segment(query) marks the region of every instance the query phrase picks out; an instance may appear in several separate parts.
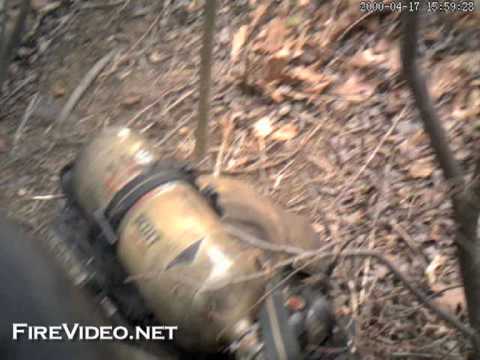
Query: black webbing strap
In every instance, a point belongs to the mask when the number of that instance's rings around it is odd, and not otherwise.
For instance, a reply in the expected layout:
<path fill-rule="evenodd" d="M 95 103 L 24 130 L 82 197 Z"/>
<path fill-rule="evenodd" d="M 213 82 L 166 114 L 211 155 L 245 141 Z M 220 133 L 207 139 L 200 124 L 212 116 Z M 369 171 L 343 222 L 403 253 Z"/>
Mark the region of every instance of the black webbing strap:
<path fill-rule="evenodd" d="M 270 294 L 266 299 L 260 311 L 259 320 L 264 346 L 264 354 L 266 360 L 301 360 L 302 357 L 299 343 L 293 330 L 288 322 L 288 311 L 284 305 L 284 300 L 280 290 L 277 290 Z"/>
<path fill-rule="evenodd" d="M 109 221 L 115 231 L 123 217 L 134 204 L 145 194 L 158 187 L 173 181 L 183 181 L 195 186 L 195 178 L 192 172 L 184 170 L 183 168 L 177 169 L 171 167 L 167 168 L 163 166 L 155 166 L 149 171 L 138 176 L 125 185 L 121 190 L 117 192 L 104 211 L 105 216 Z"/>
<path fill-rule="evenodd" d="M 196 188 L 194 171 L 186 166 L 178 167 L 174 167 L 169 163 L 158 163 L 146 172 L 139 175 L 129 182 L 121 189 L 117 192 L 105 209 L 98 209 L 93 215 L 98 230 L 108 243 L 115 244 L 117 240 L 116 231 L 124 216 L 133 206 L 139 199 L 149 192 L 158 187 L 173 181 L 183 181 L 190 184 Z M 69 190 L 67 196 L 73 196 L 70 182 L 72 165 L 68 165 L 62 172 L 62 183 L 64 190 Z"/>

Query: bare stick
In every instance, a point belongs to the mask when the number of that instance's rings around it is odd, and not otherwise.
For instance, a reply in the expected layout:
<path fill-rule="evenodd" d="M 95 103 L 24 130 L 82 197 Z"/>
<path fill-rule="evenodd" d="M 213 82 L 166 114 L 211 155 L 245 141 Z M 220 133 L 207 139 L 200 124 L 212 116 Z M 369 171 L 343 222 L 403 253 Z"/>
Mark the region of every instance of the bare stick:
<path fill-rule="evenodd" d="M 210 101 L 211 75 L 212 62 L 213 44 L 217 0 L 207 0 L 205 6 L 205 16 L 203 40 L 203 45 L 201 55 L 200 77 L 199 88 L 199 96 L 198 121 L 195 136 L 196 141 L 195 146 L 195 157 L 199 162 L 205 154 L 206 150 L 208 134 L 208 125 Z"/>
<path fill-rule="evenodd" d="M 117 50 L 112 50 L 106 55 L 102 58 L 89 70 L 80 83 L 71 95 L 65 105 L 62 109 L 57 119 L 57 124 L 61 126 L 67 120 L 71 113 L 73 109 L 76 105 L 83 95 L 106 65 L 108 64 L 115 54 Z"/>
<path fill-rule="evenodd" d="M 6 40 L 5 32 L 6 28 L 7 18 L 7 10 L 6 12 L 7 6 L 7 0 L 0 0 L 0 57 L 2 56 L 3 52 L 3 47 L 5 46 Z"/>
<path fill-rule="evenodd" d="M 39 95 L 37 92 L 31 99 L 24 113 L 23 117 L 19 126 L 14 136 L 14 138 L 11 151 L 12 154 L 15 153 L 16 148 L 22 134 L 23 130 L 31 116 L 34 112 L 37 105 L 39 101 Z"/>
<path fill-rule="evenodd" d="M 1 41 L 2 41 L 0 49 L 0 91 L 2 88 L 4 80 L 5 81 L 9 64 L 15 50 L 21 40 L 21 36 L 23 32 L 27 16 L 29 12 L 30 8 L 30 0 L 23 0 L 21 4 L 20 12 L 10 36 L 8 40 L 3 36 Z"/>

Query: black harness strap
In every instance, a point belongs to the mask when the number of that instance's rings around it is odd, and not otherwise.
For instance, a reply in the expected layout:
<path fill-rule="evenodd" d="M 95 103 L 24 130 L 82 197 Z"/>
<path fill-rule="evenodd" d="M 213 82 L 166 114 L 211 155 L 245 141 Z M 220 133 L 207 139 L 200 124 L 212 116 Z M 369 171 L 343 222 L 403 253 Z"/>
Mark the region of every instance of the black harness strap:
<path fill-rule="evenodd" d="M 116 193 L 105 209 L 98 209 L 93 215 L 97 229 L 101 236 L 111 245 L 115 244 L 117 240 L 116 234 L 118 227 L 126 213 L 137 203 L 139 199 L 152 190 L 169 182 L 180 181 L 187 183 L 197 189 L 195 182 L 196 175 L 192 169 L 187 166 L 180 166 L 173 167 L 171 163 L 165 163 L 161 162 L 154 165 L 146 172 L 139 175 L 126 184 L 122 189 Z M 61 171 L 62 185 L 67 196 L 75 202 L 71 185 L 71 176 L 72 164 L 69 164 Z"/>

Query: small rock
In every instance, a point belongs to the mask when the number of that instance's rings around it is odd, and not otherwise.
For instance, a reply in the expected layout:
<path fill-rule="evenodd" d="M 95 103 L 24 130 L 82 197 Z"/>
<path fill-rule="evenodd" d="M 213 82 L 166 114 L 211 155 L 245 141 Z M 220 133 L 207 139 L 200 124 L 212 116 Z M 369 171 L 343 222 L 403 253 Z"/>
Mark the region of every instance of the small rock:
<path fill-rule="evenodd" d="M 149 55 L 149 61 L 154 64 L 156 64 L 160 63 L 162 59 L 162 56 L 160 52 L 161 51 L 155 50 Z"/>

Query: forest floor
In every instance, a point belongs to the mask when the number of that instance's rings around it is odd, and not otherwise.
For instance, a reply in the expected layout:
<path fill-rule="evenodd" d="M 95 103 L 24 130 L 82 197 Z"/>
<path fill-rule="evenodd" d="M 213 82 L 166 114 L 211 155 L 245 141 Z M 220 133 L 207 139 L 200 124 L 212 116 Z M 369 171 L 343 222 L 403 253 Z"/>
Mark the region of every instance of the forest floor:
<path fill-rule="evenodd" d="M 467 320 L 453 243 L 454 226 L 446 186 L 402 76 L 399 55 L 400 24 L 398 12 L 363 12 L 357 0 L 229 1 L 220 1 L 215 38 L 209 148 L 206 160 L 199 165 L 203 170 L 233 174 L 255 183 L 257 189 L 291 211 L 307 215 L 320 237 L 336 249 L 374 248 L 389 258 L 420 289 L 429 294 L 438 306 Z M 185 160 L 192 159 L 198 95 L 198 74 L 202 32 L 202 1 L 121 0 L 61 1 L 35 0 L 35 12 L 29 20 L 30 33 L 22 43 L 0 95 L 0 205 L 38 237 L 45 235 L 62 200 L 58 184 L 59 169 L 72 160 L 82 144 L 107 125 L 128 125 L 145 133 L 156 145 L 162 156 Z M 356 259 L 342 262 L 333 274 L 337 311 L 355 317 L 357 325 L 356 347 L 365 359 L 464 358 L 468 345 L 462 336 L 422 306 L 392 274 L 372 260 Z M 456 155 L 468 173 L 472 174 L 480 138 L 480 8 L 476 14 L 457 15 L 424 12 L 419 52 L 433 98 Z M 68 98 L 95 64 L 113 51 L 113 55 L 67 119 L 60 124 L 57 117 Z"/>

